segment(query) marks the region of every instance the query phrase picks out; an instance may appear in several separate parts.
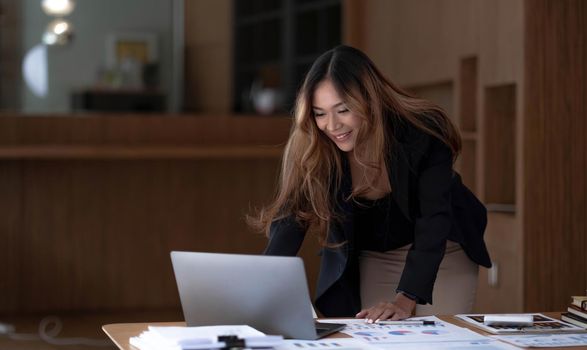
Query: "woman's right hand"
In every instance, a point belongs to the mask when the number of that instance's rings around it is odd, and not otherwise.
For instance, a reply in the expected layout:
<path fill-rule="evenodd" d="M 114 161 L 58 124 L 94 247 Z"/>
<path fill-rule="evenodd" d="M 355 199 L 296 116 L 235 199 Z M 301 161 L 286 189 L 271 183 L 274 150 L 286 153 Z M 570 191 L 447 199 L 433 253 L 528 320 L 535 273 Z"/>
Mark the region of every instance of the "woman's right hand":
<path fill-rule="evenodd" d="M 356 318 L 364 318 L 369 323 L 374 323 L 383 320 L 400 320 L 411 317 L 415 313 L 416 302 L 401 293 L 398 293 L 395 298 L 394 302 L 381 302 L 374 306 L 373 307 L 361 310 L 356 316 Z"/>

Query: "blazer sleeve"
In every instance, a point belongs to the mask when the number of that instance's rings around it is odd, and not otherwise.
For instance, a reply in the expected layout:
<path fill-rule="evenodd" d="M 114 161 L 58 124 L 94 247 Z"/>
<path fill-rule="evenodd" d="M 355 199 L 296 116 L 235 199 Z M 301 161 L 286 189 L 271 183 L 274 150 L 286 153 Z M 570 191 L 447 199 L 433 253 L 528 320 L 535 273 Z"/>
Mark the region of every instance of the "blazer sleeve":
<path fill-rule="evenodd" d="M 290 215 L 283 218 L 273 221 L 270 228 L 269 240 L 263 254 L 267 255 L 288 256 L 296 256 L 304 240 L 306 229 L 295 219 L 294 215 Z"/>
<path fill-rule="evenodd" d="M 452 153 L 449 147 L 435 137 L 427 136 L 428 146 L 418 166 L 419 174 L 417 181 L 417 193 L 419 205 L 419 211 L 415 219 L 414 242 L 406 257 L 406 263 L 398 287 L 398 291 L 403 291 L 418 297 L 418 302 L 424 304 L 428 303 L 432 304 L 432 293 L 438 270 L 446 249 L 446 241 L 451 229 L 452 222 L 451 207 L 451 187 L 453 180 Z"/>

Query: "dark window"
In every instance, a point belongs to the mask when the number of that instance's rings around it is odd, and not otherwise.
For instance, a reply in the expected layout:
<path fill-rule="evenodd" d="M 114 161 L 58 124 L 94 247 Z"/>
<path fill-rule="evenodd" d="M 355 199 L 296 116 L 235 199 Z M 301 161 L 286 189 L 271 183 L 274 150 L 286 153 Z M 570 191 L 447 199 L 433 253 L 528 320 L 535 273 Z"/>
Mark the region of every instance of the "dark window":
<path fill-rule="evenodd" d="M 296 92 L 312 62 L 323 52 L 341 43 L 341 0 L 234 0 L 234 77 L 233 108 L 236 113 L 253 113 L 262 112 L 264 107 L 266 113 L 284 113 L 289 111 L 293 105 Z M 271 96 L 260 96 L 268 91 Z"/>

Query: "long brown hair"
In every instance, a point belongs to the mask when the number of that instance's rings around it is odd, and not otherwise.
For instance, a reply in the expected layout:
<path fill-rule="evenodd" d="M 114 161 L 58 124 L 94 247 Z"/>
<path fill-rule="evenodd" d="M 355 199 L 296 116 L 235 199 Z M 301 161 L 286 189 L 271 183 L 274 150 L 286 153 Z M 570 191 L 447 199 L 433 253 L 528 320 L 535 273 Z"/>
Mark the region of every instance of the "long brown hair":
<path fill-rule="evenodd" d="M 272 203 L 260 210 L 257 216 L 249 220 L 250 224 L 268 235 L 271 223 L 276 220 L 293 214 L 297 221 L 317 234 L 321 244 L 326 246 L 329 225 L 336 219 L 335 200 L 342 178 L 342 158 L 345 154 L 317 127 L 312 110 L 313 93 L 320 82 L 330 80 L 348 108 L 363 121 L 358 131 L 353 156 L 364 172 L 370 171 L 376 180 L 381 173 L 385 155 L 393 137 L 385 127 L 386 122 L 407 122 L 444 142 L 452 151 L 454 160 L 460 151 L 461 145 L 460 135 L 441 108 L 428 101 L 414 97 L 396 86 L 383 75 L 369 58 L 360 50 L 342 45 L 328 51 L 318 57 L 306 75 L 296 99 L 293 124 L 283 157 L 279 186 L 276 196 Z M 373 182 L 367 181 L 366 185 L 353 189 L 351 197 L 360 196 L 374 187 Z"/>

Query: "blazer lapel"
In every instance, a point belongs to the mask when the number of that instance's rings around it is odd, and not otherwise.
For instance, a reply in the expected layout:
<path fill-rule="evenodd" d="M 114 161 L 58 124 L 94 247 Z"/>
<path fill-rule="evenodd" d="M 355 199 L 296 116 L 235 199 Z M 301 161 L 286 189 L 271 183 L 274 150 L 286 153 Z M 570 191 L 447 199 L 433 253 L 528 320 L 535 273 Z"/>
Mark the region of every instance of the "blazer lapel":
<path fill-rule="evenodd" d="M 389 152 L 390 154 L 388 161 L 386 161 L 389 180 L 392 190 L 392 197 L 397 203 L 405 217 L 412 221 L 409 208 L 410 208 L 409 197 L 409 183 L 410 173 L 409 175 L 410 163 L 404 148 L 401 143 L 395 142 Z"/>
<path fill-rule="evenodd" d="M 316 290 L 316 295 L 318 299 L 338 280 L 339 280 L 346 269 L 347 264 L 349 260 L 350 251 L 354 246 L 354 218 L 352 202 L 347 200 L 352 192 L 352 182 L 350 170 L 350 165 L 345 154 L 342 154 L 342 175 L 340 189 L 332 189 L 336 191 L 335 204 L 335 212 L 342 221 L 335 221 L 329 229 L 328 238 L 328 243 L 338 244 L 346 241 L 347 243 L 336 249 L 326 248 L 322 248 L 322 261 L 320 269 L 320 276 Z"/>
<path fill-rule="evenodd" d="M 354 236 L 353 234 L 354 226 L 354 219 L 352 202 L 349 199 L 352 193 L 352 180 L 350 167 L 350 163 L 346 154 L 342 154 L 342 159 L 343 175 L 341 181 L 341 188 L 338 194 L 337 202 L 338 201 L 343 219 L 342 231 L 345 240 L 352 240 Z"/>

